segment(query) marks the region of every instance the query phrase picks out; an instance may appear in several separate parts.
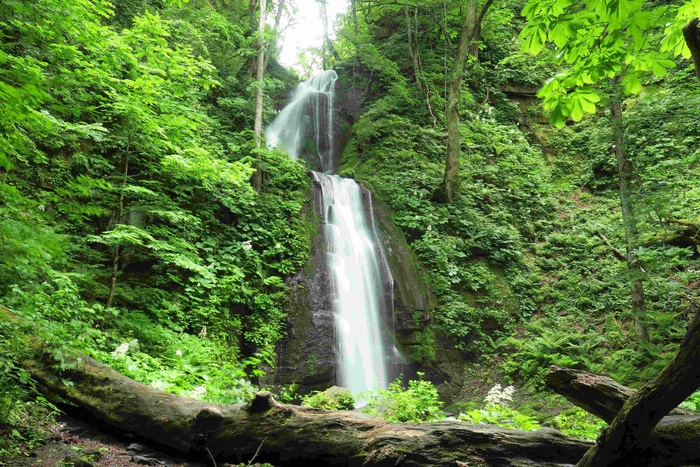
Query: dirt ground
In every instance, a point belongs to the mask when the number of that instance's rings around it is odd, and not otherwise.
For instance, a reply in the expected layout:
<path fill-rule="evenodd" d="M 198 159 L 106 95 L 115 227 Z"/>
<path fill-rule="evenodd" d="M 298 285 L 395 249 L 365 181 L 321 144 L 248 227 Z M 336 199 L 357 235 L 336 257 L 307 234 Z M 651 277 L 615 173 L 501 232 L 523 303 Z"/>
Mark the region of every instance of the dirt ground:
<path fill-rule="evenodd" d="M 57 424 L 51 427 L 51 432 L 44 445 L 30 452 L 28 457 L 9 461 L 4 465 L 11 467 L 141 467 L 145 465 L 167 467 L 208 467 L 216 465 L 218 467 L 234 467 L 230 464 L 215 464 L 211 459 L 206 459 L 196 462 L 173 458 L 140 444 L 117 438 L 100 432 L 89 425 L 68 416 L 63 416 L 58 419 Z M 260 467 L 259 463 L 253 465 Z"/>

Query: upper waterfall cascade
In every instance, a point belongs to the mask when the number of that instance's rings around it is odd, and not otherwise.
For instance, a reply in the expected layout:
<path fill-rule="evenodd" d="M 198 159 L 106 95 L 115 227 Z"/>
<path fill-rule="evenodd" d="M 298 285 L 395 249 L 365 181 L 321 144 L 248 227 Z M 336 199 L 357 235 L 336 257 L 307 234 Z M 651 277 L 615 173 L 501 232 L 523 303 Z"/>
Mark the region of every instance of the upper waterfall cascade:
<path fill-rule="evenodd" d="M 389 383 L 387 333 L 385 324 L 391 321 L 393 313 L 393 280 L 375 231 L 371 199 L 368 192 L 353 180 L 331 175 L 335 171 L 333 149 L 333 106 L 334 90 L 337 74 L 333 71 L 326 71 L 299 85 L 292 100 L 265 131 L 269 147 L 282 146 L 295 159 L 302 157 L 317 165 L 324 173 L 312 172 L 313 179 L 321 189 L 322 197 L 319 207 L 325 250 L 326 265 L 331 283 L 330 301 L 335 318 L 336 350 L 338 362 L 338 383 L 356 394 L 369 390 L 387 387 Z M 367 203 L 363 202 L 363 189 L 367 195 Z"/>
<path fill-rule="evenodd" d="M 333 103 L 335 83 L 338 77 L 335 71 L 329 70 L 299 84 L 294 94 L 293 99 L 277 116 L 271 125 L 266 128 L 266 136 L 269 148 L 282 146 L 295 161 L 302 156 L 315 159 L 321 172 L 334 172 L 337 168 L 332 157 L 333 145 Z"/>

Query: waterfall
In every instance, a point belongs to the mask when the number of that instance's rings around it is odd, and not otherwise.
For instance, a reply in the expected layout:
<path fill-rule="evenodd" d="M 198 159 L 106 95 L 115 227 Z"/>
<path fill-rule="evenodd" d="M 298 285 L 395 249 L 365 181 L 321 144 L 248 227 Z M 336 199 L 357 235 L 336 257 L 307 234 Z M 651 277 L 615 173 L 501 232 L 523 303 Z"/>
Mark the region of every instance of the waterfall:
<path fill-rule="evenodd" d="M 269 148 L 282 146 L 294 160 L 304 157 L 322 172 L 332 171 L 336 169 L 332 155 L 333 109 L 333 100 L 335 83 L 337 79 L 336 71 L 328 70 L 300 84 L 294 94 L 293 99 L 277 116 L 271 125 L 267 127 L 265 131 Z"/>
<path fill-rule="evenodd" d="M 338 353 L 341 385 L 350 389 L 352 393 L 358 393 L 369 389 L 386 388 L 388 384 L 387 378 L 385 346 L 382 337 L 382 326 L 380 306 L 383 293 L 381 271 L 375 247 L 376 237 L 367 222 L 359 185 L 354 180 L 313 172 L 314 179 L 322 186 L 324 215 L 323 220 L 326 240 L 327 257 L 333 280 L 332 289 L 338 345 Z"/>
<path fill-rule="evenodd" d="M 337 169 L 333 151 L 333 92 L 337 76 L 334 71 L 326 71 L 299 85 L 292 101 L 280 113 L 272 124 L 265 129 L 269 147 L 283 146 L 293 159 L 304 158 L 320 170 L 312 172 L 312 177 L 321 189 L 322 197 L 318 210 L 325 247 L 326 266 L 329 272 L 332 310 L 335 318 L 336 350 L 338 365 L 338 383 L 356 394 L 368 390 L 387 387 L 389 382 L 388 370 L 389 356 L 384 321 L 393 320 L 393 280 L 376 235 L 371 200 L 363 203 L 363 189 L 354 180 L 331 175 Z"/>

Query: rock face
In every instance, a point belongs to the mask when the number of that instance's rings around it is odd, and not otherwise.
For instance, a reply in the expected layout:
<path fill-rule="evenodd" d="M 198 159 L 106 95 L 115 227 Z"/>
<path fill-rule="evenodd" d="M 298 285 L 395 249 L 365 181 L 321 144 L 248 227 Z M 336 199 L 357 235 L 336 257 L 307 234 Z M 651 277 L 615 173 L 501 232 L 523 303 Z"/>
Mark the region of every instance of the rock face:
<path fill-rule="evenodd" d="M 287 335 L 277 346 L 277 362 L 273 383 L 280 386 L 295 383 L 300 384 L 299 393 L 304 394 L 314 390 L 322 390 L 332 385 L 337 375 L 334 322 L 331 300 L 331 275 L 327 265 L 322 229 L 319 228 L 313 240 L 309 260 L 305 268 L 287 280 L 287 284 L 290 290 L 286 306 L 288 317 Z M 312 210 L 316 218 L 320 218 L 320 211 L 322 204 L 321 187 L 315 180 L 312 184 L 312 202 L 307 208 Z"/>
<path fill-rule="evenodd" d="M 287 336 L 278 345 L 276 366 L 271 382 L 276 385 L 297 383 L 301 394 L 330 387 L 337 382 L 338 372 L 334 317 L 331 300 L 331 273 L 327 267 L 324 233 L 319 223 L 307 267 L 287 280 L 290 291 L 286 308 L 288 316 Z M 435 305 L 434 300 L 402 233 L 394 224 L 390 211 L 364 186 L 363 198 L 367 219 L 371 219 L 382 250 L 376 253 L 383 261 L 384 277 L 394 277 L 383 285 L 384 295 L 381 307 L 385 326 L 384 337 L 388 347 L 390 381 L 402 374 L 411 378 L 421 367 L 407 367 L 405 355 L 415 353 L 421 344 L 417 337 L 429 319 L 429 312 Z M 341 79 L 336 81 L 332 119 L 333 135 L 332 161 L 337 164 L 340 156 L 352 135 L 352 125 L 362 113 L 362 89 L 353 85 L 352 80 L 341 74 Z M 315 180 L 312 184 L 312 200 L 307 209 L 314 212 L 317 219 L 323 219 L 321 186 Z M 450 376 L 439 371 L 432 378 L 437 384 Z M 313 161 L 313 156 L 306 159 Z"/>
<path fill-rule="evenodd" d="M 415 257 L 409 249 L 402 232 L 395 226 L 390 211 L 374 196 L 373 204 L 376 229 L 393 277 L 393 296 L 394 300 L 393 313 L 393 328 L 395 339 L 403 353 L 413 353 L 412 347 L 416 345 L 415 333 L 420 331 L 429 320 L 429 312 L 435 305 L 427 284 L 423 279 Z"/>
<path fill-rule="evenodd" d="M 332 275 L 327 266 L 324 229 L 318 224 L 309 261 L 304 269 L 286 281 L 290 289 L 286 310 L 288 315 L 287 337 L 278 344 L 276 368 L 271 382 L 276 385 L 297 383 L 301 394 L 326 388 L 337 382 L 339 373 L 336 353 L 335 320 L 331 300 Z M 396 337 L 397 321 L 399 330 L 412 326 L 413 316 L 416 309 L 421 317 L 427 309 L 425 291 L 402 235 L 393 225 L 385 209 L 372 220 L 372 195 L 365 187 L 362 191 L 363 204 L 381 245 L 387 253 L 376 251 L 381 264 L 384 294 L 380 306 L 384 324 L 384 340 L 387 344 L 387 353 L 390 357 L 389 376 L 390 380 L 407 373 L 401 353 L 402 339 Z M 362 113 L 362 88 L 353 86 L 351 78 L 336 81 L 331 122 L 333 130 L 331 159 L 337 168 L 341 154 L 352 134 L 352 125 Z M 315 180 L 312 184 L 312 200 L 307 210 L 314 213 L 317 220 L 323 219 L 321 186 Z M 303 144 L 299 154 L 307 160 L 312 168 L 318 169 L 313 153 L 326 152 L 319 147 L 308 152 Z M 325 139 L 309 133 L 306 140 L 318 140 L 317 146 L 323 146 Z M 330 123 L 325 116 L 319 120 L 318 128 L 322 128 Z M 304 111 L 305 116 L 313 110 L 309 104 Z M 313 108 L 326 108 L 315 103 Z M 321 134 L 326 131 L 314 130 Z M 310 96 L 311 101 L 318 96 Z"/>

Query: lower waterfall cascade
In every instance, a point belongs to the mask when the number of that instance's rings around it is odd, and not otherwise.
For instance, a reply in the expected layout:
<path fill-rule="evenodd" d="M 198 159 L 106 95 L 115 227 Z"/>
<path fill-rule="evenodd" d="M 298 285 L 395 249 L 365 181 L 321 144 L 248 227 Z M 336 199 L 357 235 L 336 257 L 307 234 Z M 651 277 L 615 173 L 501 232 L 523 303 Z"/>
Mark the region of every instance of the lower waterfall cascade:
<path fill-rule="evenodd" d="M 370 193 L 356 182 L 333 174 L 337 168 L 333 163 L 333 98 L 336 72 L 328 70 L 300 84 L 291 101 L 278 115 L 274 122 L 265 129 L 269 147 L 282 146 L 293 159 L 305 158 L 324 172 L 312 171 L 311 175 L 322 193 L 318 211 L 325 248 L 324 252 L 330 277 L 330 300 L 334 317 L 338 368 L 336 382 L 356 395 L 368 390 L 388 388 L 390 354 L 399 355 L 396 347 L 389 353 L 386 324 L 393 316 L 393 279 L 376 234 Z M 363 190 L 366 194 L 367 204 L 363 200 Z M 307 151 L 310 146 L 316 151 Z"/>

